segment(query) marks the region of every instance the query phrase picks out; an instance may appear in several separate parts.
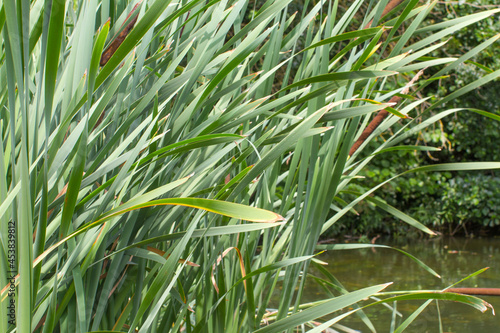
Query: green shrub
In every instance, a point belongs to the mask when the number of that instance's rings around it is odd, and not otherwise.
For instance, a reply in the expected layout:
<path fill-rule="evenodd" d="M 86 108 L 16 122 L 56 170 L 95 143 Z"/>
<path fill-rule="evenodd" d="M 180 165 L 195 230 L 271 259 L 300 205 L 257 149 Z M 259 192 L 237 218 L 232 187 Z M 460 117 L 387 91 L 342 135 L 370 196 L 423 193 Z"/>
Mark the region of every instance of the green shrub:
<path fill-rule="evenodd" d="M 438 213 L 441 223 L 460 224 L 466 223 L 470 226 L 475 226 L 494 227 L 500 225 L 500 197 L 497 192 L 500 187 L 500 178 L 487 175 L 466 175 L 452 178 L 445 184 L 440 201 L 441 207 Z"/>
<path fill-rule="evenodd" d="M 374 160 L 369 169 L 364 172 L 368 186 L 374 186 L 390 176 L 419 165 L 471 161 L 500 160 L 500 151 L 497 146 L 500 141 L 500 123 L 471 112 L 458 112 L 443 119 L 405 141 L 409 145 L 422 144 L 441 148 L 440 152 L 395 152 Z M 496 225 L 496 215 L 481 214 L 476 210 L 472 211 L 462 210 L 459 217 L 453 217 L 455 204 L 450 203 L 471 199 L 468 192 L 453 190 L 459 182 L 465 188 L 469 189 L 477 181 L 484 184 L 488 189 L 488 182 L 482 179 L 491 179 L 494 185 L 498 176 L 494 171 L 474 176 L 467 176 L 449 173 L 416 174 L 395 180 L 383 188 L 384 193 L 383 197 L 389 204 L 399 207 L 404 207 L 404 211 L 426 225 L 435 227 L 446 233 L 452 232 L 463 223 L 471 226 L 488 228 Z M 475 55 L 470 62 L 460 65 L 449 79 L 445 77 L 428 85 L 432 88 L 426 96 L 432 101 L 436 101 L 457 90 L 468 82 L 491 71 L 500 66 L 500 59 L 494 55 L 500 53 L 500 45 L 497 41 L 489 49 Z M 471 50 L 496 34 L 500 28 L 500 21 L 497 16 L 491 16 L 453 34 L 446 48 L 441 48 L 433 52 L 434 57 L 452 57 L 462 52 Z M 420 122 L 451 107 L 456 108 L 466 107 L 487 110 L 500 116 L 500 107 L 497 96 L 500 89 L 500 81 L 496 80 L 452 100 L 445 105 L 439 106 L 431 113 L 423 114 Z M 398 231 L 400 226 L 394 221 L 391 215 L 371 205 L 361 210 L 362 214 L 346 222 L 357 227 L 343 228 L 356 233 L 369 233 L 384 232 L 390 234 Z M 492 4 L 488 1 L 473 1 L 459 4 L 438 3 L 425 24 L 445 22 L 466 15 L 474 13 L 479 8 L 486 8 Z M 478 189 L 477 196 L 485 199 L 489 196 Z M 392 128 L 393 132 L 402 129 L 402 123 Z M 426 70 L 430 73 L 436 73 L 439 69 L 435 67 Z M 382 138 L 386 138 L 391 133 L 382 133 Z M 380 141 L 372 143 L 374 149 Z M 403 228 L 402 233 L 412 232 Z M 489 208 L 479 209 L 486 212 Z"/>

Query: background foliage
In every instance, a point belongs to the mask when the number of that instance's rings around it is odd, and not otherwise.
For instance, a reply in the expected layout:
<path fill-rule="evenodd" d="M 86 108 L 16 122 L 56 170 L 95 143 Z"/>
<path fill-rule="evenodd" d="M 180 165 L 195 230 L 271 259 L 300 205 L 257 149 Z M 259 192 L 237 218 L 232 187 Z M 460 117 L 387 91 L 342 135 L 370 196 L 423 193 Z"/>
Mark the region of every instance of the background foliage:
<path fill-rule="evenodd" d="M 447 234 L 455 234 L 476 235 L 480 234 L 495 235 L 498 231 L 500 208 L 495 190 L 498 186 L 498 172 L 492 170 L 480 174 L 470 175 L 455 173 L 416 174 L 398 179 L 384 187 L 382 197 L 390 204 L 399 207 L 426 225 Z M 414 137 L 405 141 L 408 144 L 422 144 L 441 148 L 440 152 L 404 152 L 388 154 L 382 159 L 374 161 L 366 172 L 367 182 L 373 185 L 409 167 L 442 163 L 471 161 L 500 160 L 500 151 L 497 147 L 500 137 L 500 123 L 473 113 L 455 113 L 427 128 Z M 461 65 L 449 76 L 431 84 L 428 93 L 423 92 L 420 97 L 429 96 L 431 101 L 435 101 L 455 91 L 468 82 L 493 70 L 500 68 L 500 61 L 496 55 L 500 50 L 500 44 L 494 43 L 491 47 L 475 55 L 470 62 Z M 410 235 L 415 231 L 396 222 L 392 216 L 372 205 L 365 205 L 359 209 L 360 215 L 350 218 L 331 233 L 347 233 L 352 235 L 373 234 Z M 432 52 L 433 57 L 452 57 L 471 50 L 486 39 L 497 35 L 500 30 L 500 21 L 495 15 L 456 32 L 450 36 L 446 47 Z M 450 101 L 445 105 L 436 108 L 432 114 L 424 115 L 422 120 L 449 108 L 469 107 L 488 111 L 500 115 L 497 93 L 500 88 L 500 81 L 496 80 L 488 84 Z M 500 3 L 493 1 L 445 1 L 437 3 L 425 24 L 439 23 L 473 13 L 480 9 L 498 8 Z M 377 140 L 381 142 L 391 133 L 384 133 Z M 436 69 L 428 68 L 427 73 L 435 73 Z"/>

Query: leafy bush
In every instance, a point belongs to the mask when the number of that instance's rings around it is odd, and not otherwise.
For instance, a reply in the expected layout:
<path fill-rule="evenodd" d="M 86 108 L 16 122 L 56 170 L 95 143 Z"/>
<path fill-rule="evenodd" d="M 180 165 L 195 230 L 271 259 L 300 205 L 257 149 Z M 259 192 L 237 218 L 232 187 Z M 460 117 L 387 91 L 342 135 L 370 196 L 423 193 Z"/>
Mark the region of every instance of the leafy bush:
<path fill-rule="evenodd" d="M 440 152 L 395 152 L 374 160 L 370 167 L 364 173 L 371 187 L 390 176 L 419 165 L 471 161 L 500 160 L 500 151 L 497 147 L 500 140 L 500 123 L 471 112 L 456 112 L 422 131 L 416 136 L 408 139 L 404 142 L 409 145 L 423 144 L 440 148 Z M 486 228 L 496 225 L 495 215 L 481 214 L 480 220 L 477 216 L 478 212 L 467 214 L 465 210 L 458 216 L 453 216 L 456 212 L 450 201 L 464 201 L 459 196 L 463 194 L 470 198 L 465 192 L 449 190 L 457 187 L 459 183 L 468 188 L 473 186 L 475 180 L 488 184 L 482 179 L 491 179 L 494 184 L 495 171 L 472 177 L 451 173 L 417 174 L 395 180 L 383 188 L 384 193 L 383 197 L 389 204 L 404 208 L 407 213 L 428 226 L 432 226 L 445 233 L 451 233 L 464 222 L 472 228 Z M 473 56 L 470 61 L 459 66 L 452 75 L 430 83 L 427 97 L 434 102 L 456 91 L 465 84 L 500 67 L 500 59 L 494 55 L 500 53 L 500 45 L 497 41 L 489 48 Z M 465 51 L 470 51 L 488 40 L 494 40 L 500 26 L 500 21 L 497 16 L 491 16 L 454 33 L 445 47 L 433 51 L 433 57 L 452 57 Z M 434 112 L 422 115 L 421 122 L 449 108 L 472 108 L 488 110 L 496 115 L 500 115 L 497 93 L 500 89 L 500 81 L 496 80 L 449 101 L 446 105 L 437 107 Z M 371 234 L 380 232 L 405 234 L 412 231 L 397 224 L 390 214 L 371 205 L 360 211 L 361 215 L 353 218 L 351 223 L 357 228 L 345 228 L 341 230 L 362 234 Z M 425 24 L 432 24 L 445 22 L 476 12 L 478 8 L 491 8 L 490 1 L 472 1 L 459 4 L 441 2 L 436 5 Z M 489 195 L 487 189 L 483 194 L 479 187 L 477 195 L 486 199 Z M 429 68 L 427 72 L 436 73 L 439 68 Z M 403 124 L 398 124 L 392 131 L 400 130 Z M 387 137 L 391 133 L 382 133 L 382 137 Z M 380 140 L 372 143 L 374 148 Z M 473 183 L 467 184 L 467 179 Z"/>
<path fill-rule="evenodd" d="M 497 191 L 500 187 L 500 178 L 486 175 L 469 175 L 452 178 L 446 185 L 443 191 L 441 201 L 442 207 L 438 214 L 442 223 L 457 223 L 461 224 L 466 222 L 480 226 L 491 227 L 500 225 L 500 198 Z"/>

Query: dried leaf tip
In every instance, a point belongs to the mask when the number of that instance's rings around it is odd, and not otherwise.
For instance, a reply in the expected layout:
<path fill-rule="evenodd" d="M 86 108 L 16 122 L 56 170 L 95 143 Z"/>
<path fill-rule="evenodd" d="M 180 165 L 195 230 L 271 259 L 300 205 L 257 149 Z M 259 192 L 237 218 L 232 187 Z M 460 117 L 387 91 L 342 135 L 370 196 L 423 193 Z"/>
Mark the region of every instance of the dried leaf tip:
<path fill-rule="evenodd" d="M 279 214 L 274 214 L 276 215 L 276 219 L 273 221 L 270 222 L 277 222 L 283 224 L 287 223 L 286 222 L 286 219 L 282 216 Z M 279 222 L 280 221 L 282 222 Z"/>

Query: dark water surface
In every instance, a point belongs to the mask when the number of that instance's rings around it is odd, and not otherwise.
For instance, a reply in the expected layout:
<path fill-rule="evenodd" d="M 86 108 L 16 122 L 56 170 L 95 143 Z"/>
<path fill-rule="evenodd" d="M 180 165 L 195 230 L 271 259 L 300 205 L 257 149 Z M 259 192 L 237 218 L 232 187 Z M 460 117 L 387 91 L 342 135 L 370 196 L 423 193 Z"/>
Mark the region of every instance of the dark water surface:
<path fill-rule="evenodd" d="M 440 239 L 411 241 L 395 243 L 390 241 L 378 240 L 376 244 L 383 244 L 399 248 L 417 257 L 441 275 L 441 279 L 430 274 L 400 252 L 389 249 L 369 249 L 342 251 L 328 251 L 317 258 L 328 263 L 329 271 L 350 291 L 382 283 L 394 282 L 386 291 L 421 289 L 430 290 L 443 289 L 476 271 L 486 267 L 490 267 L 487 271 L 463 282 L 455 287 L 477 287 L 500 288 L 500 239 L 496 238 L 467 239 L 463 238 Z M 493 317 L 491 309 L 484 313 L 464 304 L 446 301 L 439 301 L 439 308 L 444 332 L 462 333 L 467 332 L 487 333 L 500 332 L 500 296 L 483 296 L 481 298 L 492 305 L 499 314 Z M 435 301 L 404 331 L 417 333 L 432 332 L 439 332 L 438 311 Z M 365 312 L 372 321 L 378 332 L 390 332 L 391 311 L 385 307 L 380 305 L 369 308 Z M 308 279 L 303 302 L 323 299 L 328 297 L 324 292 L 312 279 Z M 398 319 L 398 325 L 423 303 L 422 301 L 399 301 L 396 307 L 404 317 Z M 355 314 L 339 323 L 361 332 L 371 332 Z M 320 276 L 322 275 L 311 267 L 311 273 Z"/>

